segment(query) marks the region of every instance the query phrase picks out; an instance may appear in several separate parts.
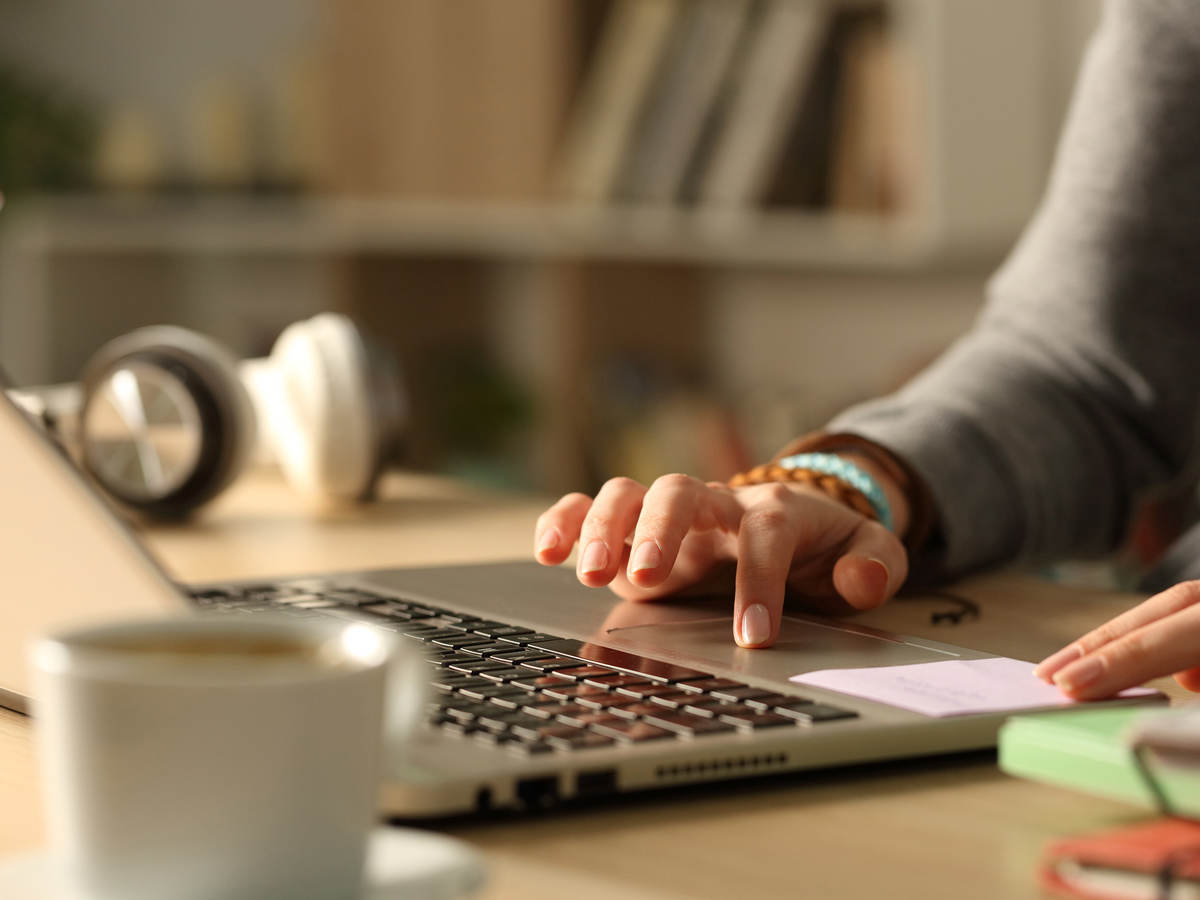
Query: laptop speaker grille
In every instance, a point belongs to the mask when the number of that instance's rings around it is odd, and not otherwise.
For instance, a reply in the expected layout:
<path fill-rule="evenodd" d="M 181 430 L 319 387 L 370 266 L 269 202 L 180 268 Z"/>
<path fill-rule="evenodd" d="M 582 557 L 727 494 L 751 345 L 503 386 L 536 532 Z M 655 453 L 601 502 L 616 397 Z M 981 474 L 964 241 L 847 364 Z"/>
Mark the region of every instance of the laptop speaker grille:
<path fill-rule="evenodd" d="M 789 758 L 786 753 L 746 755 L 658 766 L 654 772 L 659 779 L 674 779 L 702 775 L 742 773 L 749 771 L 763 771 L 787 765 Z"/>

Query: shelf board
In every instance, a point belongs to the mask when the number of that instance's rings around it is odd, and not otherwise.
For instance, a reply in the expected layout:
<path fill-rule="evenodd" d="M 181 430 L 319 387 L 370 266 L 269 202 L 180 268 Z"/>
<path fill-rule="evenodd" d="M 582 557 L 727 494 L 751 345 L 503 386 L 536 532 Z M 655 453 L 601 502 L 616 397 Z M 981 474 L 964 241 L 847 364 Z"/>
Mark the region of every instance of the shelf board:
<path fill-rule="evenodd" d="M 904 270 L 980 256 L 994 248 L 951 251 L 938 245 L 911 223 L 879 217 L 778 211 L 716 211 L 669 208 L 430 203 L 313 196 L 281 197 L 197 194 L 173 196 L 74 196 L 32 200 L 8 209 L 1 237 L 11 247 L 55 253 L 121 254 L 125 253 L 327 255 L 401 255 L 471 257 L 497 260 L 636 261 L 738 267 L 849 270 Z"/>

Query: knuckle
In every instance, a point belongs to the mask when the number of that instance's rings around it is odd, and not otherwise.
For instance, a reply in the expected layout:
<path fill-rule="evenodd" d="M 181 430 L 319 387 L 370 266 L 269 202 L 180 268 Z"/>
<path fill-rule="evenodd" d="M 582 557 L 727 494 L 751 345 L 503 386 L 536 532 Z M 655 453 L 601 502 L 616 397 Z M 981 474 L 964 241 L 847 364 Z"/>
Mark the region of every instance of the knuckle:
<path fill-rule="evenodd" d="M 1153 655 L 1153 650 L 1143 633 L 1135 632 L 1114 643 L 1110 651 L 1100 654 L 1101 659 L 1105 662 L 1105 668 L 1109 670 L 1117 663 L 1127 663 L 1139 668 L 1149 661 Z"/>
<path fill-rule="evenodd" d="M 601 514 L 589 514 L 584 522 L 584 529 L 589 532 L 607 532 L 611 527 L 612 521 L 609 516 Z"/>
<path fill-rule="evenodd" d="M 639 537 L 645 537 L 668 534 L 679 529 L 668 514 L 655 512 L 643 512 L 638 522 L 637 533 Z"/>
<path fill-rule="evenodd" d="M 1188 606 L 1193 605 L 1200 601 L 1200 581 L 1193 580 L 1178 583 L 1169 588 L 1166 593 L 1171 595 L 1172 600 L 1176 600 L 1179 606 Z"/>
<path fill-rule="evenodd" d="M 780 503 L 790 500 L 794 495 L 792 490 L 784 484 L 778 482 L 774 482 L 763 486 L 761 493 L 768 499 Z"/>
<path fill-rule="evenodd" d="M 611 492 L 622 493 L 628 493 L 632 491 L 640 489 L 639 483 L 627 476 L 618 476 L 608 480 L 603 487 Z"/>
<path fill-rule="evenodd" d="M 671 473 L 659 477 L 654 481 L 654 486 L 659 489 L 663 489 L 671 491 L 680 491 L 690 489 L 699 485 L 698 481 L 690 476 L 680 473 Z"/>
<path fill-rule="evenodd" d="M 748 511 L 743 518 L 743 527 L 754 530 L 771 531 L 777 531 L 789 527 L 790 521 L 786 511 L 782 507 L 774 505 L 760 505 Z"/>

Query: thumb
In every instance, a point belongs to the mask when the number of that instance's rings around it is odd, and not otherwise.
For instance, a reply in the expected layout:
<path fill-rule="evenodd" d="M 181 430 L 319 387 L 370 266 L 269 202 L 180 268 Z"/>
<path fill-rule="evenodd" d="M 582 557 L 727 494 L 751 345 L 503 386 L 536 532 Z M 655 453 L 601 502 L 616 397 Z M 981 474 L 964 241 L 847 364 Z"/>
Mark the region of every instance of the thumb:
<path fill-rule="evenodd" d="M 864 519 L 851 536 L 843 554 L 836 562 L 832 574 L 834 587 L 840 596 L 856 609 L 865 610 L 879 606 L 893 596 L 903 583 L 908 573 L 907 553 L 897 536 L 877 522 Z"/>

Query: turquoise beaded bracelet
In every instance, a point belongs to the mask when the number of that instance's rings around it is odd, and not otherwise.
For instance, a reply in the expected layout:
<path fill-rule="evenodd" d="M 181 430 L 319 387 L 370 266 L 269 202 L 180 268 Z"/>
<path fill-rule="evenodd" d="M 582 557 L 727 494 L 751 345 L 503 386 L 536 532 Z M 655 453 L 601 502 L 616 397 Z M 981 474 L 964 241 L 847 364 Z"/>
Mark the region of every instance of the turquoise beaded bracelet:
<path fill-rule="evenodd" d="M 864 470 L 843 458 L 834 454 L 820 453 L 801 453 L 780 459 L 775 463 L 782 468 L 811 471 L 832 476 L 844 482 L 864 496 L 870 504 L 879 522 L 890 531 L 894 531 L 892 511 L 886 495 L 876 480 Z"/>

